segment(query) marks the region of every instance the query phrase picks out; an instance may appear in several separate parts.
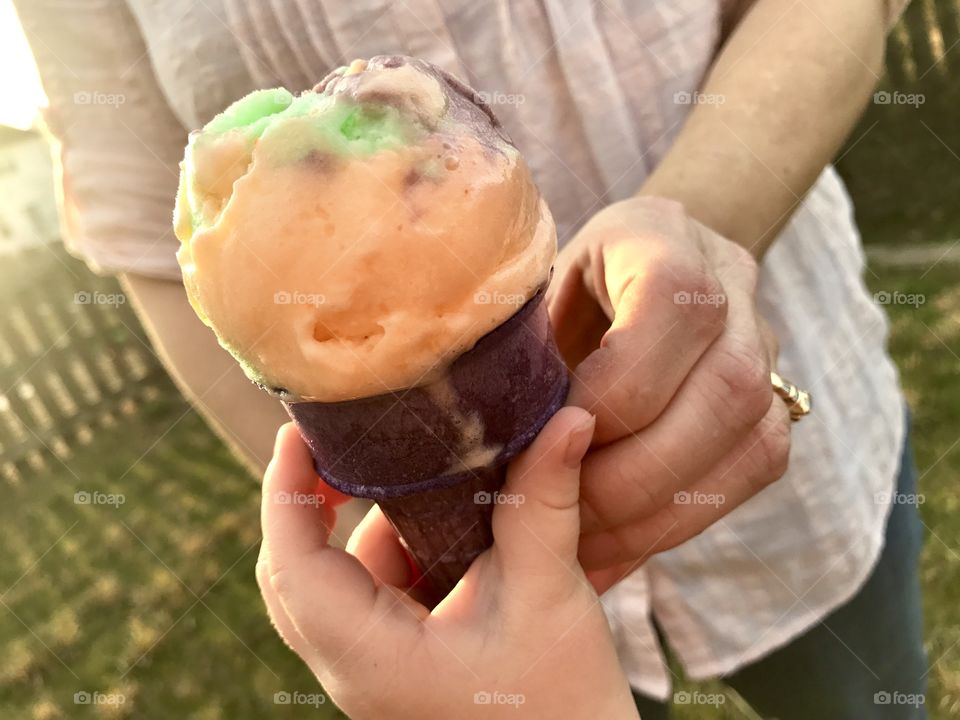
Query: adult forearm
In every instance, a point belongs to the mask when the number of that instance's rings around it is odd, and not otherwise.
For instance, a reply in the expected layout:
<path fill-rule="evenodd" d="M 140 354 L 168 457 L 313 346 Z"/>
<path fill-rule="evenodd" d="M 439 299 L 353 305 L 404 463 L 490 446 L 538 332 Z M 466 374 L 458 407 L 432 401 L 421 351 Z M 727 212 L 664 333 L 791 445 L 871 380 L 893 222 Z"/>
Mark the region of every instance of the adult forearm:
<path fill-rule="evenodd" d="M 758 0 L 734 31 L 716 61 L 675 144 L 639 192 L 680 200 L 694 218 L 747 248 L 759 259 L 821 171 L 834 156 L 854 125 L 882 71 L 886 10 L 883 0 L 854 0 L 837 4 L 836 0 Z"/>

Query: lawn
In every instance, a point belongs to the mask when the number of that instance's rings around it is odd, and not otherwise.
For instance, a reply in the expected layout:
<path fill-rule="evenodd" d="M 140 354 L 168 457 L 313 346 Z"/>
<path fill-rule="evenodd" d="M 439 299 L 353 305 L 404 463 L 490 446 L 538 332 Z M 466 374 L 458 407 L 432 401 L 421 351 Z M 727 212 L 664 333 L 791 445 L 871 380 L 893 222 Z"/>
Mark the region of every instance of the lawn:
<path fill-rule="evenodd" d="M 0 575 L 0 718 L 35 720 L 106 718 L 229 720 L 344 717 L 328 702 L 321 705 L 315 680 L 277 638 L 264 613 L 253 575 L 259 541 L 259 487 L 230 456 L 161 371 L 127 307 L 81 314 L 73 302 L 74 322 L 26 363 L 15 363 L 26 341 L 13 316 L 0 316 L 0 538 L 4 551 Z M 926 268 L 871 267 L 866 279 L 875 292 L 923 295 L 919 305 L 890 305 L 892 347 L 913 412 L 913 436 L 924 502 L 920 509 L 928 532 L 922 567 L 930 671 L 928 705 L 933 720 L 960 717 L 960 534 L 960 291 L 955 264 Z M 871 105 L 844 151 L 840 166 L 856 201 L 866 243 L 948 242 L 960 236 L 960 182 L 960 125 L 955 121 L 960 89 L 923 66 L 909 84 L 887 80 L 886 89 L 924 93 L 923 105 Z M 46 261 L 59 273 L 55 282 L 35 283 L 36 302 L 18 299 L 21 308 L 42 307 L 39 294 L 72 293 L 76 288 L 120 292 L 112 280 L 94 280 L 79 263 L 54 252 Z M 59 371 L 75 400 L 99 383 L 105 395 L 71 414 L 71 433 L 62 436 L 49 416 L 62 395 L 36 380 L 51 368 Z M 755 716 L 732 694 L 719 709 L 679 706 L 674 716 L 682 720 L 754 720 Z M 0 298 L 10 311 L 12 284 L 24 268 L 4 261 Z M 948 4 L 942 0 L 917 0 L 908 15 L 912 18 Z M 86 369 L 55 365 L 73 354 L 88 360 Z M 103 323 L 103 332 L 91 334 L 84 329 L 89 316 Z M 95 351 L 93 337 L 109 337 L 109 347 Z M 291 697 L 317 706 L 283 702 Z"/>
<path fill-rule="evenodd" d="M 960 105 L 960 84 L 955 81 L 960 68 L 960 2 L 956 0 L 912 0 L 903 18 L 889 38 L 887 60 L 888 73 L 879 84 L 876 94 L 839 156 L 838 166 L 856 203 L 858 220 L 865 243 L 908 244 L 953 241 L 960 237 L 960 184 L 957 179 L 960 168 L 960 125 L 956 111 Z"/>
<path fill-rule="evenodd" d="M 0 615 L 0 718 L 22 719 L 126 717 L 147 719 L 196 718 L 202 720 L 304 717 L 304 708 L 274 703 L 276 693 L 317 693 L 316 681 L 278 639 L 264 613 L 254 577 L 259 538 L 259 489 L 167 381 L 157 380 L 106 425 L 96 429 L 89 441 L 61 461 L 50 457 L 30 472 L 4 479 L 4 501 L 0 510 L 0 539 L 6 554 L 0 569 L 0 585 L 4 590 Z M 328 705 L 316 718 L 343 717 Z M 97 702 L 77 704 L 74 693 L 86 693 Z"/>

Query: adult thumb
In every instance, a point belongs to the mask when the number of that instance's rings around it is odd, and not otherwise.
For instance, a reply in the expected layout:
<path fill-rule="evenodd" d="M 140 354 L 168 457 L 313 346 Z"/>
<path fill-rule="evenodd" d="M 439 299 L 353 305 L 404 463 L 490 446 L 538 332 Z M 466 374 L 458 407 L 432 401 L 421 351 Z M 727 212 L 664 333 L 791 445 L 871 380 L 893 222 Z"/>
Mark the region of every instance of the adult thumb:
<path fill-rule="evenodd" d="M 577 555 L 580 525 L 579 495 L 580 463 L 590 444 L 595 424 L 595 417 L 580 407 L 564 407 L 554 415 L 530 446 L 511 463 L 493 515 L 494 553 L 503 574 L 504 584 L 514 590 L 525 586 L 542 593 L 567 586 L 581 576 Z"/>

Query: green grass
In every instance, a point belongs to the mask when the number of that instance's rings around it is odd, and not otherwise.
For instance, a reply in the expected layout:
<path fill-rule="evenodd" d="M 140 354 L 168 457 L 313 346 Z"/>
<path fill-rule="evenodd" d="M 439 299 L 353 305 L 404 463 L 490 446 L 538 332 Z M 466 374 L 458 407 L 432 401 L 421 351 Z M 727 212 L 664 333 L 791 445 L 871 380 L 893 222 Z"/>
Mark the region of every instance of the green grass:
<path fill-rule="evenodd" d="M 315 679 L 277 637 L 266 618 L 253 575 L 259 544 L 259 489 L 169 384 L 149 406 L 119 417 L 113 430 L 99 430 L 93 442 L 60 462 L 51 457 L 35 476 L 6 480 L 0 516 L 0 538 L 6 554 L 0 572 L 3 605 L 0 612 L 0 717 L 7 718 L 242 718 L 303 718 L 305 708 L 274 704 L 275 692 L 318 692 Z M 127 701 L 120 706 L 74 704 L 74 692 L 122 693 Z M 125 496 L 119 506 L 75 504 L 76 491 Z M 329 705 L 311 718 L 343 717 Z"/>
<path fill-rule="evenodd" d="M 947 90 L 936 86 L 926 88 L 921 85 L 919 89 L 928 99 L 928 103 L 917 108 L 912 106 L 870 105 L 859 126 L 854 132 L 838 167 L 843 175 L 857 210 L 857 218 L 865 244 L 908 244 L 952 241 L 960 236 L 960 207 L 957 178 L 960 173 L 960 126 L 955 109 L 960 103 L 960 85 Z"/>
<path fill-rule="evenodd" d="M 871 101 L 836 162 L 856 205 L 857 219 L 866 244 L 908 244 L 952 241 L 960 237 L 960 182 L 960 125 L 957 121 L 957 109 L 960 105 L 960 86 L 955 79 L 960 66 L 960 4 L 957 0 L 913 0 L 887 43 L 887 74 L 876 89 L 899 101 L 883 104 Z"/>
<path fill-rule="evenodd" d="M 956 285 L 957 266 L 940 266 L 923 276 L 925 270 L 885 271 L 872 282 L 874 289 L 924 294 L 926 302 L 916 309 L 908 306 L 891 309 L 893 328 L 891 348 L 901 370 L 903 383 L 913 412 L 913 438 L 920 478 L 919 487 L 926 497 L 921 513 L 927 532 L 922 568 L 927 634 L 927 647 L 931 663 L 936 663 L 930 674 L 931 687 L 928 702 L 936 718 L 953 718 L 960 715 L 960 529 L 960 450 L 958 434 L 960 427 L 960 286 Z"/>

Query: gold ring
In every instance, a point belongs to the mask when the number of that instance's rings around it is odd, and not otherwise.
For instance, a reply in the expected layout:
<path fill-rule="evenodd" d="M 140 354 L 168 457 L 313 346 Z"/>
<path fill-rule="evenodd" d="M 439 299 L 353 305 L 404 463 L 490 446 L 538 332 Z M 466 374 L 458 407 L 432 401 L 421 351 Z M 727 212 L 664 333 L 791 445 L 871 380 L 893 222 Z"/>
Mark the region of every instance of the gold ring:
<path fill-rule="evenodd" d="M 798 421 L 812 411 L 812 398 L 809 392 L 803 390 L 781 377 L 778 373 L 771 371 L 771 381 L 774 393 L 787 404 L 792 422 Z"/>

